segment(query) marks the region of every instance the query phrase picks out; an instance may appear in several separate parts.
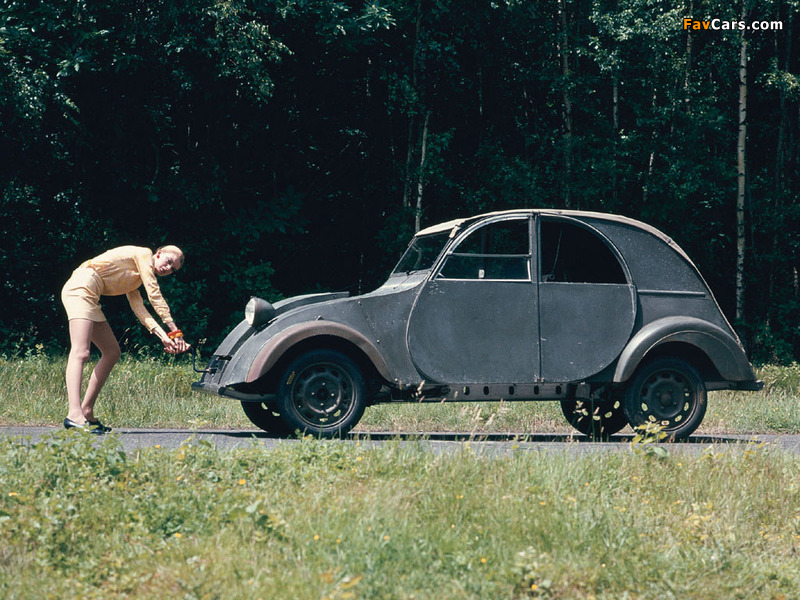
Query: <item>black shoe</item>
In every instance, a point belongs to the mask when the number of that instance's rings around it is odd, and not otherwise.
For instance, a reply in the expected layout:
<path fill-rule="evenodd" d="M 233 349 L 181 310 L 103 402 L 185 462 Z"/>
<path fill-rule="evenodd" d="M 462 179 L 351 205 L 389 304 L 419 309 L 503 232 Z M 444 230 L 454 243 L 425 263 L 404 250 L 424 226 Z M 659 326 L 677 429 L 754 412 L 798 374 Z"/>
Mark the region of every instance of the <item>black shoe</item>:
<path fill-rule="evenodd" d="M 99 433 L 107 433 L 113 430 L 112 428 L 105 425 L 98 419 L 93 421 L 87 419 L 88 425 L 93 429 L 99 430 L 98 434 Z"/>
<path fill-rule="evenodd" d="M 64 421 L 64 426 L 66 430 L 73 429 L 77 429 L 85 431 L 90 433 L 97 434 L 103 434 L 106 432 L 104 430 L 92 425 L 90 422 L 83 423 L 83 424 L 75 422 L 66 417 Z"/>

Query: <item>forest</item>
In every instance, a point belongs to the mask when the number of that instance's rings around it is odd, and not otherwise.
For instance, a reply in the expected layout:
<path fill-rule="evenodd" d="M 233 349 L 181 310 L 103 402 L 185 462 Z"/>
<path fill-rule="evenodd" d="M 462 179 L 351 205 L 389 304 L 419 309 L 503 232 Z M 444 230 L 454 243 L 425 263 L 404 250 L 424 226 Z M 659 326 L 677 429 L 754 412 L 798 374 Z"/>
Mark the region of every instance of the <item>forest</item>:
<path fill-rule="evenodd" d="M 368 292 L 382 283 L 416 229 L 445 220 L 514 207 L 551 207 L 611 212 L 643 220 L 670 235 L 695 261 L 755 362 L 790 363 L 800 356 L 800 0 L 788 0 L 62 0 L 0 0 L 0 308 L 0 354 L 15 355 L 37 347 L 60 353 L 68 348 L 66 318 L 59 299 L 61 287 L 77 264 L 115 245 L 180 245 L 187 255 L 185 268 L 161 284 L 177 322 L 191 340 L 212 347 L 242 316 L 244 304 L 254 294 L 271 300 L 316 291 Z M 155 346 L 121 297 L 105 300 L 106 315 L 128 351 Z"/>

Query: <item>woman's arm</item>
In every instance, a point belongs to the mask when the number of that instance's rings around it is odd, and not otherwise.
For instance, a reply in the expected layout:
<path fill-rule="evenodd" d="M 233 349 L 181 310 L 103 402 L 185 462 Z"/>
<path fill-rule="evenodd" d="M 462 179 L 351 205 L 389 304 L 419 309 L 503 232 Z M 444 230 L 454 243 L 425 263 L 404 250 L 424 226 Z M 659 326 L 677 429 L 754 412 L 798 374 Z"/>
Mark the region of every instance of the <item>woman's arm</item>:
<path fill-rule="evenodd" d="M 168 306 L 162 295 L 152 263 L 152 252 L 144 247 L 134 258 L 144 289 L 148 297 L 149 302 L 156 313 L 167 326 L 170 326 L 173 320 Z"/>
<path fill-rule="evenodd" d="M 126 294 L 133 311 L 145 327 L 152 333 L 157 336 L 164 346 L 165 350 L 169 353 L 179 353 L 187 351 L 191 346 L 185 342 L 182 334 L 173 320 L 166 324 L 170 331 L 170 333 L 165 332 L 157 323 L 145 308 L 141 295 L 137 289 Z"/>
<path fill-rule="evenodd" d="M 151 322 L 157 326 L 151 331 L 159 337 L 167 352 L 172 353 L 180 353 L 188 350 L 191 346 L 183 339 L 183 335 L 173 320 L 167 304 L 162 295 L 152 264 L 152 254 L 148 249 L 135 256 L 137 267 L 150 303 L 169 330 L 168 334 L 150 317 Z M 142 309 L 146 314 L 140 294 L 137 289 L 135 292 L 142 304 Z"/>

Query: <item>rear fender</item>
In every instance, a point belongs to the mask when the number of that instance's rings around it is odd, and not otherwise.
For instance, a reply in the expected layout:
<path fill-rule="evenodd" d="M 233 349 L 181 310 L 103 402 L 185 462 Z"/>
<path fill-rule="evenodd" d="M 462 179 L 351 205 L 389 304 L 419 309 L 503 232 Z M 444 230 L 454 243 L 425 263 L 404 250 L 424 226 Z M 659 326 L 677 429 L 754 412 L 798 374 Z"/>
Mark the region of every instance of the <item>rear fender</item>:
<path fill-rule="evenodd" d="M 297 324 L 282 331 L 267 340 L 253 360 L 247 374 L 246 383 L 252 383 L 266 375 L 291 348 L 297 344 L 315 337 L 323 336 L 339 338 L 352 344 L 362 351 L 374 366 L 381 377 L 388 381 L 393 381 L 392 372 L 380 352 L 372 342 L 362 334 L 351 328 L 340 323 L 323 321 L 316 321 Z"/>
<path fill-rule="evenodd" d="M 688 344 L 698 349 L 707 356 L 724 380 L 735 382 L 755 380 L 755 374 L 737 338 L 715 324 L 700 319 L 688 317 L 668 317 L 652 322 L 633 336 L 621 354 L 614 375 L 613 382 L 624 382 L 631 378 L 639 365 L 651 351 L 662 344 L 675 342 Z"/>

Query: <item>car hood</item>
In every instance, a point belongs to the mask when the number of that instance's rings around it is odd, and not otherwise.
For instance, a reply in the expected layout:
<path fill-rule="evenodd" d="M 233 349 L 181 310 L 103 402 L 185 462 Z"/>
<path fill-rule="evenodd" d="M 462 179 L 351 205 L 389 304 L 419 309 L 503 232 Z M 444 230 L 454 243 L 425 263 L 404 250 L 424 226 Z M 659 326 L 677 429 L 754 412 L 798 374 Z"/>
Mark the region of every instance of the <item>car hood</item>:
<path fill-rule="evenodd" d="M 273 303 L 276 316 L 283 314 L 295 309 L 327 301 L 345 298 L 349 297 L 349 292 L 336 292 L 332 293 L 319 293 L 296 296 Z"/>

